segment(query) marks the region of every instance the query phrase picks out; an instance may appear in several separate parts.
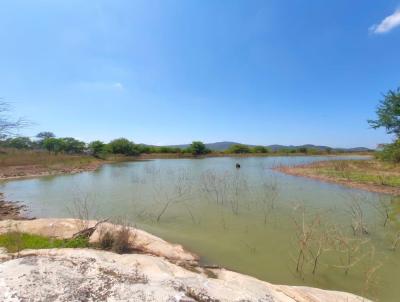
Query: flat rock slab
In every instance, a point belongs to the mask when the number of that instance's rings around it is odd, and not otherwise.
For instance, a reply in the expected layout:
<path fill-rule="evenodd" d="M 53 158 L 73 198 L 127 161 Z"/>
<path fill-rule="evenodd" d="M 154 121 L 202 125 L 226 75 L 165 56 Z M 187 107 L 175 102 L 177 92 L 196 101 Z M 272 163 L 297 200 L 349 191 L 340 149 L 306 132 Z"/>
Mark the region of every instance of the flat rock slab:
<path fill-rule="evenodd" d="M 129 254 L 121 255 L 103 251 L 87 249 L 52 249 L 50 250 L 25 250 L 16 255 L 8 255 L 16 258 L 7 260 L 0 264 L 0 301 L 130 301 L 195 301 L 208 302 L 221 301 L 298 302 L 359 302 L 368 300 L 346 293 L 303 287 L 277 286 L 251 277 L 220 269 L 214 271 L 216 278 L 210 278 L 203 274 L 189 271 L 160 257 L 141 254 Z"/>
<path fill-rule="evenodd" d="M 0 221 L 0 234 L 14 231 L 64 239 L 71 238 L 74 234 L 83 229 L 89 227 L 93 227 L 97 222 L 93 220 L 89 221 L 84 221 L 77 219 L 39 219 L 18 221 L 12 220 L 8 220 Z M 131 227 L 127 227 L 129 230 L 129 242 L 132 249 L 140 250 L 146 253 L 166 258 L 172 261 L 190 262 L 197 263 L 198 256 L 184 249 L 181 245 L 170 243 L 158 237 L 148 233 L 142 230 Z M 122 227 L 109 223 L 102 223 L 90 237 L 90 242 L 94 243 L 98 242 L 101 232 L 116 232 Z"/>

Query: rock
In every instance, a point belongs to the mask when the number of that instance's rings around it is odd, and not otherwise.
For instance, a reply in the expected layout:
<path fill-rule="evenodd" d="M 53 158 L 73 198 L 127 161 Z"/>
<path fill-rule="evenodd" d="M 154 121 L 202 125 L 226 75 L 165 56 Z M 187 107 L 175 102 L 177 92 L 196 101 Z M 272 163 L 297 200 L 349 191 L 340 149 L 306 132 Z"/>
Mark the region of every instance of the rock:
<path fill-rule="evenodd" d="M 173 301 L 188 302 L 192 301 L 211 302 L 217 301 L 300 302 L 365 302 L 369 300 L 347 293 L 305 287 L 274 285 L 249 276 L 217 268 L 202 268 L 198 266 L 198 256 L 187 251 L 180 245 L 169 243 L 144 231 L 134 228 L 129 228 L 129 242 L 132 247 L 148 254 L 119 254 L 93 249 L 65 249 L 25 250 L 15 254 L 7 254 L 4 249 L 0 249 L 0 301 L 144 301 Z M 94 226 L 96 221 L 85 221 L 73 219 L 37 219 L 18 221 L 10 220 L 0 221 L 0 234 L 12 231 L 17 231 L 60 238 L 70 238 L 84 227 Z M 108 223 L 102 223 L 90 237 L 90 242 L 98 242 L 101 232 L 116 232 L 122 227 Z"/>
<path fill-rule="evenodd" d="M 8 220 L 0 221 L 0 234 L 12 231 L 17 231 L 51 237 L 60 238 L 72 238 L 74 234 L 86 227 L 91 227 L 95 225 L 97 221 L 84 221 L 77 219 L 37 219 L 33 220 L 26 220 L 20 221 Z M 181 245 L 169 243 L 160 238 L 141 230 L 129 226 L 130 238 L 129 242 L 132 249 L 136 249 L 154 255 L 164 257 L 172 261 L 182 262 L 190 262 L 197 263 L 198 256 L 185 250 Z M 103 223 L 98 228 L 90 237 L 90 242 L 93 243 L 99 242 L 100 232 L 110 231 L 115 232 L 122 227 L 108 223 Z"/>
<path fill-rule="evenodd" d="M 247 276 L 225 270 L 213 270 L 219 278 L 210 278 L 202 274 L 189 271 L 162 258 L 143 254 L 127 254 L 121 255 L 104 251 L 85 249 L 53 249 L 49 250 L 26 250 L 19 253 L 18 258 L 4 262 L 0 264 L 0 301 L 142 301 L 205 301 L 209 302 L 218 301 L 301 302 L 359 302 L 368 300 L 346 293 L 302 287 L 278 286 Z"/>

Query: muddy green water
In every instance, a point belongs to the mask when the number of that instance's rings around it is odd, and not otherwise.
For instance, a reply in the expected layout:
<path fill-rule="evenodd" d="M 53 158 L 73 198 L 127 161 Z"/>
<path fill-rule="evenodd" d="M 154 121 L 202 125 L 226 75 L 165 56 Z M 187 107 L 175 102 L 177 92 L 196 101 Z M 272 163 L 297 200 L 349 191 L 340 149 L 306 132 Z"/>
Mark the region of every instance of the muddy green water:
<path fill-rule="evenodd" d="M 279 165 L 292 165 L 327 159 L 326 157 L 274 157 L 189 159 L 167 159 L 107 165 L 95 172 L 5 182 L 0 184 L 0 191 L 5 193 L 7 199 L 21 201 L 28 205 L 31 215 L 38 217 L 67 217 L 75 213 L 74 206 L 86 200 L 92 217 L 111 217 L 115 219 L 123 219 L 170 241 L 181 244 L 200 255 L 203 262 L 220 265 L 273 283 L 314 286 L 327 289 L 341 290 L 363 295 L 379 301 L 400 301 L 400 248 L 394 252 L 390 248 L 397 230 L 395 213 L 384 229 L 383 225 L 384 217 L 376 207 L 384 203 L 384 208 L 394 212 L 396 207 L 388 196 L 364 192 L 304 178 L 285 175 L 270 169 Z M 296 263 L 299 253 L 299 232 L 304 218 L 305 225 L 315 220 L 316 214 L 320 218 L 319 223 L 315 222 L 312 235 L 306 250 L 307 257 L 301 273 L 296 271 Z M 368 234 L 353 235 L 352 227 L 359 219 L 360 209 L 354 217 L 351 211 L 360 208 Z M 322 251 L 315 274 L 312 275 L 313 261 L 321 241 Z M 242 165 L 240 169 L 235 168 L 236 161 Z M 345 267 L 350 268 L 345 275 Z"/>

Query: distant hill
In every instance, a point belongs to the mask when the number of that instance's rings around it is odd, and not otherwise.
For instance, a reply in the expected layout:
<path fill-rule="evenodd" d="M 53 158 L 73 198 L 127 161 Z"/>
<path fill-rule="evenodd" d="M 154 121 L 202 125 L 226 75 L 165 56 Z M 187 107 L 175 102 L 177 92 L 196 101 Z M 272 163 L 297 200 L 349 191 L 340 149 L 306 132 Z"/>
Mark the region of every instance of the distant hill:
<path fill-rule="evenodd" d="M 284 149 L 310 148 L 314 149 L 323 150 L 331 149 L 344 151 L 349 152 L 359 152 L 370 151 L 372 150 L 364 147 L 346 148 L 336 148 L 325 146 L 309 144 L 294 146 L 296 145 L 287 145 L 289 146 L 281 145 L 274 144 L 272 145 L 267 145 L 266 147 L 273 151 L 276 151 Z M 207 143 L 205 144 L 208 149 L 215 151 L 224 151 L 233 145 L 242 144 L 237 142 L 223 141 L 224 142 Z M 167 147 L 174 147 L 183 149 L 189 147 L 191 144 L 182 144 L 180 145 L 170 145 Z M 250 147 L 254 147 L 256 145 L 246 145 Z"/>

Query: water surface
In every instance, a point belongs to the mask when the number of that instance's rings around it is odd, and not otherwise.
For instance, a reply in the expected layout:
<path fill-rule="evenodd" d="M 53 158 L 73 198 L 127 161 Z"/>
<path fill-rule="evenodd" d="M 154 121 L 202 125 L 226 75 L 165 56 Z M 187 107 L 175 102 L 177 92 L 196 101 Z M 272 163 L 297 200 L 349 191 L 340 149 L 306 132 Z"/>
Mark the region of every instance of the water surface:
<path fill-rule="evenodd" d="M 379 194 L 365 192 L 305 178 L 285 175 L 270 169 L 279 165 L 294 165 L 329 159 L 333 157 L 292 157 L 215 158 L 195 159 L 165 159 L 105 165 L 97 171 L 78 174 L 3 182 L 0 189 L 11 200 L 23 201 L 28 205 L 32 215 L 38 217 L 68 217 L 76 214 L 76 206 L 85 202 L 89 207 L 91 216 L 123 219 L 170 241 L 180 243 L 201 256 L 203 262 L 222 265 L 233 270 L 248 274 L 273 283 L 316 286 L 322 288 L 348 291 L 384 301 L 395 301 L 400 294 L 400 251 L 394 252 L 389 249 L 396 231 L 395 223 L 390 223 L 383 229 L 383 217 L 375 206 L 383 202 L 390 207 L 390 197 Z M 314 233 L 310 250 L 315 253 L 321 239 L 323 242 L 323 253 L 316 271 L 312 275 L 312 255 L 307 255 L 308 259 L 301 272 L 296 272 L 296 263 L 299 252 L 299 233 L 303 223 L 307 225 L 314 220 Z M 368 233 L 354 236 L 351 226 L 354 222 L 353 210 L 359 204 Z M 351 266 L 345 275 L 347 254 L 344 244 L 348 246 L 352 259 Z M 342 246 L 332 242 L 338 233 L 342 234 Z M 241 165 L 240 170 L 234 167 L 238 161 Z M 322 234 L 326 234 L 324 241 Z"/>

